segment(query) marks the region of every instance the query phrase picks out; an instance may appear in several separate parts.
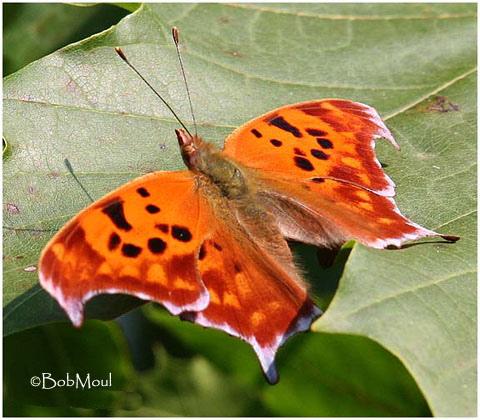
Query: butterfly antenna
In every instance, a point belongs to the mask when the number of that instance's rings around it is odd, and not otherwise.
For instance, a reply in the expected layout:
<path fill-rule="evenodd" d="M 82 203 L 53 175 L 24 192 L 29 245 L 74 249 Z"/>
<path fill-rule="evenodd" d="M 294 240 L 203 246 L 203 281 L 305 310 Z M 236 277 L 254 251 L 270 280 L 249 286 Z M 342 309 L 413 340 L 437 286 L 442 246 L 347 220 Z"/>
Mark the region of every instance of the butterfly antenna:
<path fill-rule="evenodd" d="M 64 163 L 67 169 L 77 183 L 93 204 L 94 200 L 79 180 L 74 172 L 73 168 L 71 164 L 68 159 L 64 159 Z M 8 230 L 16 231 L 31 232 L 37 233 L 42 232 L 56 232 L 59 230 L 47 229 L 24 228 L 19 228 L 7 226 L 3 226 L 3 229 Z"/>
<path fill-rule="evenodd" d="M 66 160 L 65 158 L 64 163 L 67 169 L 70 173 L 74 179 L 90 200 L 93 204 L 94 200 L 93 199 L 85 188 L 82 184 L 78 179 L 76 175 L 73 170 L 73 168 L 71 164 L 67 158 Z"/>
<path fill-rule="evenodd" d="M 115 47 L 115 50 L 122 60 L 138 75 L 141 79 L 154 93 L 165 105 L 170 111 L 186 132 L 191 136 L 191 134 L 187 128 L 172 108 L 158 92 L 154 88 L 142 75 L 128 60 L 123 52 L 120 47 Z"/>
<path fill-rule="evenodd" d="M 193 122 L 195 129 L 195 135 L 197 136 L 198 132 L 197 129 L 197 125 L 193 109 L 190 92 L 189 89 L 186 77 L 186 73 L 184 67 L 183 62 L 180 51 L 179 46 L 178 30 L 175 26 L 172 29 L 172 35 L 175 45 L 182 73 L 187 94 L 189 104 Z"/>

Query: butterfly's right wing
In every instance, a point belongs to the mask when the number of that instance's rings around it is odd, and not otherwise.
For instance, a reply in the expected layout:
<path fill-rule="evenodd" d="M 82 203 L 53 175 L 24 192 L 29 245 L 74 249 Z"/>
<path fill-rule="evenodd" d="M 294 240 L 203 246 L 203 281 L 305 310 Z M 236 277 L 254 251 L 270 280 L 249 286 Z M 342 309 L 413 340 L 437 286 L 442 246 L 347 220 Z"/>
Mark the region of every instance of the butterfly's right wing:
<path fill-rule="evenodd" d="M 196 262 L 201 244 L 209 232 L 209 222 L 203 219 L 210 216 L 209 209 L 202 209 L 194 178 L 189 171 L 175 172 L 156 172 L 139 178 L 117 189 L 84 210 L 59 231 L 44 248 L 39 263 L 39 277 L 41 285 L 55 298 L 67 313 L 74 325 L 79 326 L 83 323 L 83 311 L 85 302 L 96 295 L 104 293 L 121 293 L 133 295 L 146 300 L 153 300 L 162 304 L 173 314 L 204 309 L 209 303 L 208 293 L 199 276 Z"/>

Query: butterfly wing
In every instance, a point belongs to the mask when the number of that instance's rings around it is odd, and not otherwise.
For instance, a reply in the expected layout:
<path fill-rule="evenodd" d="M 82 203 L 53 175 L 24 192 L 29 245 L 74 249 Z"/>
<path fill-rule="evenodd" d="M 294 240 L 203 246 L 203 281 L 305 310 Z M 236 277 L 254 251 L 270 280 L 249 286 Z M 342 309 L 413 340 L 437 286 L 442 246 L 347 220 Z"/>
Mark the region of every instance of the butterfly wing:
<path fill-rule="evenodd" d="M 274 362 L 276 352 L 289 336 L 308 329 L 320 311 L 307 296 L 306 288 L 295 268 L 290 250 L 275 225 L 273 216 L 257 225 L 258 219 L 236 214 L 235 205 L 226 200 L 218 206 L 209 194 L 202 194 L 191 172 L 159 172 L 139 178 L 109 194 L 80 213 L 52 238 L 40 257 L 39 274 L 41 285 L 54 296 L 76 326 L 82 325 L 84 303 L 92 297 L 104 293 L 124 293 L 161 303 L 172 313 L 203 326 L 216 328 L 243 339 L 253 346 L 270 383 L 278 380 Z"/>
<path fill-rule="evenodd" d="M 390 245 L 399 247 L 403 242 L 430 236 L 440 236 L 446 239 L 455 240 L 459 238 L 439 234 L 433 231 L 426 229 L 404 217 L 391 197 L 384 197 L 367 190 L 349 184 L 331 180 L 326 180 L 321 184 L 309 185 L 309 181 L 304 181 L 297 184 L 272 178 L 263 180 L 265 186 L 269 186 L 261 194 L 265 204 L 274 213 L 278 223 L 285 237 L 298 241 L 324 247 L 338 246 L 350 239 L 354 239 L 367 246 L 382 249 Z"/>
<path fill-rule="evenodd" d="M 225 152 L 249 168 L 260 186 L 259 193 L 266 204 L 273 213 L 285 237 L 319 246 L 336 246 L 352 238 L 374 248 L 384 248 L 389 245 L 399 246 L 403 241 L 436 235 L 455 240 L 459 238 L 441 235 L 420 226 L 404 217 L 391 197 L 395 194 L 393 182 L 384 172 L 375 156 L 375 139 L 384 137 L 398 150 L 398 145 L 374 109 L 366 105 L 345 100 L 328 99 L 290 105 L 271 112 L 249 122 L 232 133 L 226 141 Z"/>
<path fill-rule="evenodd" d="M 246 222 L 239 217 L 228 220 L 217 218 L 213 221 L 214 229 L 211 235 L 202 245 L 198 265 L 202 280 L 207 287 L 210 297 L 210 303 L 205 310 L 194 313 L 183 314 L 182 318 L 206 327 L 216 328 L 247 341 L 254 349 L 267 379 L 272 384 L 279 381 L 274 361 L 277 350 L 289 337 L 298 332 L 307 331 L 312 323 L 321 313 L 308 296 L 299 274 L 293 268 L 292 256 L 287 244 L 278 231 L 278 236 L 272 233 L 270 221 L 263 218 L 264 232 L 260 226 L 256 230 L 235 228 L 239 223 L 246 228 Z M 268 237 L 272 239 L 270 243 L 264 241 Z"/>
<path fill-rule="evenodd" d="M 93 296 L 103 293 L 125 293 L 147 300 L 159 301 L 173 314 L 204 309 L 208 304 L 208 293 L 200 279 L 196 265 L 200 245 L 209 232 L 209 225 L 202 220 L 205 214 L 202 210 L 193 177 L 189 171 L 176 172 L 156 172 L 139 178 L 112 192 L 83 211 L 58 232 L 45 247 L 40 258 L 39 269 L 40 283 L 63 307 L 74 324 L 79 327 L 82 323 L 84 303 Z"/>
<path fill-rule="evenodd" d="M 394 196 L 394 183 L 383 171 L 381 166 L 375 156 L 375 140 L 382 137 L 388 140 L 395 148 L 399 148 L 391 134 L 375 110 L 367 105 L 346 100 L 332 99 L 304 102 L 286 106 L 263 115 L 241 126 L 226 139 L 224 152 L 247 166 L 275 176 L 286 177 L 297 181 L 311 179 L 331 179 L 345 182 L 375 191 L 379 195 Z"/>

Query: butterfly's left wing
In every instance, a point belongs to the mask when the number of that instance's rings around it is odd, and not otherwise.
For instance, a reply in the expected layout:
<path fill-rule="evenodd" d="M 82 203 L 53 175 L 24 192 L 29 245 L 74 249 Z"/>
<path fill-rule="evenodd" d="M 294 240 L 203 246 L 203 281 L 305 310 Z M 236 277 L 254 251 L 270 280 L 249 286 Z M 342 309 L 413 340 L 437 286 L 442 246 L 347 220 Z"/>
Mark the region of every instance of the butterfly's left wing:
<path fill-rule="evenodd" d="M 259 193 L 266 204 L 275 215 L 285 237 L 320 246 L 331 246 L 338 245 L 349 239 L 355 239 L 364 244 L 377 248 L 384 248 L 389 245 L 399 245 L 405 241 L 435 235 L 454 240 L 459 238 L 439 234 L 418 225 L 403 216 L 392 198 L 394 194 L 394 183 L 384 172 L 375 155 L 375 141 L 379 138 L 386 138 L 394 147 L 399 148 L 390 132 L 373 108 L 363 104 L 345 100 L 328 99 L 290 105 L 268 113 L 247 123 L 236 130 L 227 138 L 224 151 L 253 171 L 252 175 L 260 186 Z"/>
<path fill-rule="evenodd" d="M 390 132 L 374 109 L 366 105 L 346 100 L 334 99 L 323 100 L 303 102 L 282 107 L 254 119 L 241 126 L 229 135 L 225 142 L 224 152 L 247 166 L 269 174 L 273 177 L 290 178 L 295 181 L 321 179 L 331 179 L 349 183 L 375 192 L 381 195 L 394 196 L 394 183 L 384 172 L 375 155 L 375 141 L 379 138 L 386 138 L 395 148 L 399 148 Z"/>

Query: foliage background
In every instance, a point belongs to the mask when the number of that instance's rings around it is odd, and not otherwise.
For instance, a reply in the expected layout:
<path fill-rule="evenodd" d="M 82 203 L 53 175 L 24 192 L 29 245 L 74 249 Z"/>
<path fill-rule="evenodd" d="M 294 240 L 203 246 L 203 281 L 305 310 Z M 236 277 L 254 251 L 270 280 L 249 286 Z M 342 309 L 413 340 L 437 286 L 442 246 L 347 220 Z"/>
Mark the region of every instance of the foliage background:
<path fill-rule="evenodd" d="M 56 230 L 87 203 L 62 165 L 67 156 L 84 185 L 95 198 L 148 170 L 181 168 L 181 160 L 172 135 L 175 121 L 113 54 L 112 47 L 118 44 L 189 122 L 188 108 L 169 33 L 172 24 L 179 27 L 200 133 L 219 144 L 232 129 L 256 115 L 287 103 L 322 97 L 344 97 L 376 106 L 402 147 L 398 154 L 379 142 L 378 155 L 398 187 L 398 205 L 407 216 L 428 227 L 463 237 L 455 246 L 434 242 L 393 251 L 377 251 L 349 243 L 329 266 L 330 255 L 310 247 L 291 244 L 302 261 L 320 307 L 329 309 L 313 328 L 318 332 L 293 337 L 277 355 L 281 381 L 274 388 L 266 384 L 249 346 L 218 331 L 204 330 L 171 317 L 156 304 L 147 304 L 110 322 L 90 321 L 78 332 L 66 322 L 56 303 L 38 287 L 34 266 L 50 232 L 4 232 L 4 414 L 9 416 L 78 415 L 149 416 L 184 415 L 383 416 L 476 415 L 476 6 L 467 4 L 389 4 L 147 5 L 130 15 L 138 5 L 99 5 L 92 7 L 52 4 L 4 4 L 4 75 L 12 74 L 4 79 L 4 223 L 8 226 Z M 48 391 L 30 387 L 29 378 L 49 371 L 57 379 L 76 372 L 102 378 L 112 371 L 114 389 L 83 391 L 61 388 Z M 95 298 L 87 308 L 91 318 L 109 319 L 139 305 L 136 299 L 110 296 Z M 437 95 L 458 106 L 458 111 L 439 112 Z M 128 15 L 117 27 L 106 29 Z"/>

